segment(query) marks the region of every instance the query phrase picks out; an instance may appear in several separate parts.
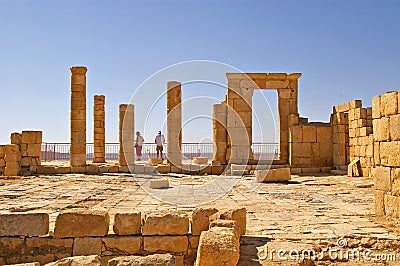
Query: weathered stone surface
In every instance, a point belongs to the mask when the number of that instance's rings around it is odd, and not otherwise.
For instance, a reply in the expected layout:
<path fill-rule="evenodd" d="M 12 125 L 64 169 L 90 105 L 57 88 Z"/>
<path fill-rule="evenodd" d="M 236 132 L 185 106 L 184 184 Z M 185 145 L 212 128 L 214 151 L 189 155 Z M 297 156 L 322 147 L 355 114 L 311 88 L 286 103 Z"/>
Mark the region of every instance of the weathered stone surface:
<path fill-rule="evenodd" d="M 110 221 L 109 215 L 106 211 L 94 210 L 78 209 L 73 210 L 69 210 L 63 211 L 57 216 L 55 226 L 54 237 L 61 238 L 71 237 L 94 236 L 103 236 L 107 235 Z"/>
<path fill-rule="evenodd" d="M 215 208 L 203 208 L 199 207 L 195 209 L 194 208 L 192 215 L 192 224 L 191 229 L 192 231 L 192 235 L 200 235 L 202 231 L 207 231 L 209 228 L 210 220 L 209 222 L 209 217 L 219 211 Z"/>
<path fill-rule="evenodd" d="M 49 215 L 46 213 L 14 213 L 10 214 L 0 214 L 0 236 L 40 236 L 48 234 L 49 230 Z"/>
<path fill-rule="evenodd" d="M 154 253 L 159 252 L 187 253 L 186 252 L 188 248 L 188 237 L 186 236 L 144 236 L 143 239 L 143 243 L 144 249 L 145 251 Z"/>
<path fill-rule="evenodd" d="M 142 238 L 139 236 L 119 236 L 117 237 L 110 236 L 106 237 L 103 237 L 102 240 L 106 249 L 106 251 L 109 250 L 113 250 L 113 253 L 119 253 L 123 254 L 132 255 L 137 254 L 141 247 L 142 243 Z"/>
<path fill-rule="evenodd" d="M 390 136 L 391 140 L 400 140 L 400 114 L 396 115 L 394 115 L 390 117 L 390 127 L 389 125 L 390 131 Z"/>
<path fill-rule="evenodd" d="M 350 177 L 356 177 L 361 175 L 361 166 L 360 161 L 358 158 L 357 160 L 353 160 L 348 166 L 348 174 L 346 174 Z"/>
<path fill-rule="evenodd" d="M 220 211 L 210 217 L 210 221 L 212 222 L 219 219 L 226 220 L 232 220 L 236 221 L 237 224 L 240 230 L 239 229 L 240 236 L 245 234 L 246 232 L 247 221 L 246 218 L 246 208 L 238 208 L 229 210 L 221 211 Z"/>
<path fill-rule="evenodd" d="M 385 209 L 384 198 L 385 192 L 379 190 L 375 190 L 374 202 L 375 210 L 375 211 L 377 215 L 385 215 Z"/>
<path fill-rule="evenodd" d="M 153 189 L 158 189 L 167 188 L 169 187 L 169 183 L 168 179 L 164 178 L 158 178 L 156 179 L 151 179 L 149 182 L 149 187 Z"/>
<path fill-rule="evenodd" d="M 194 157 L 193 159 L 193 163 L 198 164 L 207 164 L 208 162 L 208 158 L 204 157 Z"/>
<path fill-rule="evenodd" d="M 101 255 L 102 243 L 101 238 L 97 237 L 84 237 L 80 238 L 78 237 L 74 239 L 73 250 L 73 256 L 80 256 L 97 255 Z"/>
<path fill-rule="evenodd" d="M 256 181 L 260 183 L 263 182 L 285 182 L 290 180 L 291 178 L 290 172 L 290 168 L 277 168 L 279 169 L 260 170 L 256 170 L 255 173 L 256 177 Z"/>
<path fill-rule="evenodd" d="M 234 232 L 237 237 L 240 238 L 240 230 L 238 226 L 236 221 L 232 220 L 226 220 L 219 219 L 212 221 L 210 224 L 210 228 L 215 227 L 223 227 L 230 228 L 234 229 Z"/>
<path fill-rule="evenodd" d="M 372 172 L 372 174 L 374 178 L 375 189 L 377 190 L 381 190 L 382 191 L 387 192 L 391 190 L 391 176 L 390 169 L 389 167 L 385 167 L 379 166 L 380 167 L 376 167 Z"/>
<path fill-rule="evenodd" d="M 78 256 L 70 257 L 59 260 L 58 261 L 46 264 L 43 266 L 81 266 L 85 265 L 96 266 L 105 266 L 101 261 L 100 257 L 96 255 L 91 255 L 93 256 Z"/>
<path fill-rule="evenodd" d="M 181 212 L 175 212 L 173 211 L 169 212 L 165 211 L 163 212 L 155 213 L 151 213 L 146 215 L 142 229 L 142 235 L 184 235 L 188 234 L 189 230 L 189 219 L 185 213 Z"/>
<path fill-rule="evenodd" d="M 214 227 L 207 231 L 202 232 L 197 253 L 196 266 L 206 266 L 210 265 L 219 266 L 236 266 L 239 260 L 240 252 L 240 247 L 239 240 L 235 234 L 234 229 L 230 228 L 222 227 Z"/>
<path fill-rule="evenodd" d="M 130 213 L 119 213 L 115 214 L 114 218 L 114 222 L 113 229 L 116 235 L 133 235 L 140 234 L 141 230 L 141 213 L 139 212 L 134 212 Z"/>
<path fill-rule="evenodd" d="M 113 259 L 108 262 L 108 266 L 131 266 L 135 265 L 146 266 L 170 266 L 177 265 L 176 260 L 174 256 L 168 253 L 166 254 L 157 254 L 145 256 L 132 256 L 118 257 Z"/>

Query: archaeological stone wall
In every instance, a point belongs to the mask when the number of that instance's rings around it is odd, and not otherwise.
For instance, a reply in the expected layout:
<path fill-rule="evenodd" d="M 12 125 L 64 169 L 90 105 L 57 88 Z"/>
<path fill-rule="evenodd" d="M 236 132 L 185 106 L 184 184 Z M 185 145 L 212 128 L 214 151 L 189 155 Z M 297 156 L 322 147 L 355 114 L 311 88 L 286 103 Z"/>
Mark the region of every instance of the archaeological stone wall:
<path fill-rule="evenodd" d="M 292 174 L 309 173 L 330 172 L 333 160 L 332 145 L 333 147 L 332 138 L 332 128 L 330 124 L 322 123 L 300 123 L 299 125 L 290 127 L 290 138 L 289 142 L 290 152 L 290 162 Z"/>
<path fill-rule="evenodd" d="M 236 265 L 239 259 L 240 244 L 239 239 L 246 231 L 246 209 L 218 210 L 214 208 L 196 208 L 190 216 L 183 212 L 173 211 L 167 211 L 142 214 L 138 212 L 115 213 L 112 229 L 110 227 L 110 215 L 105 211 L 97 210 L 77 209 L 63 210 L 56 218 L 54 231 L 49 230 L 49 215 L 45 213 L 16 213 L 0 214 L 0 265 L 31 262 L 38 262 L 42 265 L 53 261 L 72 256 L 91 255 L 99 255 L 106 261 L 116 256 L 133 255 L 145 255 L 165 253 L 173 254 L 177 261 L 177 265 L 193 265 L 197 257 L 197 265 L 215 265 L 222 259 L 232 265 Z"/>
<path fill-rule="evenodd" d="M 374 130 L 374 163 L 375 167 L 372 172 L 374 178 L 375 188 L 375 210 L 378 215 L 386 215 L 399 218 L 400 194 L 400 106 L 400 91 L 395 92 L 388 92 L 382 95 L 373 97 L 372 102 L 373 132 Z"/>
<path fill-rule="evenodd" d="M 4 145 L 0 145 L 0 175 L 9 176 L 28 175 L 37 173 L 37 169 L 41 164 L 41 155 L 42 135 L 42 131 L 22 131 L 22 133 L 12 133 L 10 139 L 11 144 Z"/>

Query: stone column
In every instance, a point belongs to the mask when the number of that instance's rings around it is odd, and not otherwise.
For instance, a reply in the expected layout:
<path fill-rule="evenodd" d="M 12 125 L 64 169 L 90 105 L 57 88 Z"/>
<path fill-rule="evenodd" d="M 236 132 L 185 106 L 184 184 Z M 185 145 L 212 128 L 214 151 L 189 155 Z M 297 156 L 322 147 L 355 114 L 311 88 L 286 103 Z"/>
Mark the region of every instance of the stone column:
<path fill-rule="evenodd" d="M 94 154 L 93 163 L 105 163 L 105 95 L 95 95 L 94 98 Z"/>
<path fill-rule="evenodd" d="M 182 162 L 182 151 L 181 153 L 182 137 L 181 131 L 182 123 L 182 118 L 181 95 L 181 83 L 175 81 L 171 81 L 167 83 L 167 146 L 167 156 L 168 162 L 176 166 L 181 166 Z"/>
<path fill-rule="evenodd" d="M 228 144 L 227 131 L 226 127 L 227 125 L 227 106 L 225 102 L 220 103 L 222 104 L 213 104 L 213 143 L 214 150 L 213 161 L 220 161 L 221 164 L 227 164 L 226 157 L 226 153 Z"/>
<path fill-rule="evenodd" d="M 72 167 L 82 167 L 86 166 L 86 77 L 87 67 L 71 67 L 70 69 L 72 74 L 71 77 L 71 114 L 70 112 L 71 120 L 71 138 L 70 159 L 70 163 Z"/>
<path fill-rule="evenodd" d="M 119 107 L 119 140 L 120 144 L 119 157 L 119 166 L 129 166 L 134 165 L 135 158 L 135 154 L 134 145 L 136 135 L 134 131 L 134 104 L 121 104 Z"/>
<path fill-rule="evenodd" d="M 228 78 L 228 93 L 227 102 L 228 106 L 227 119 L 228 142 L 227 159 L 230 163 L 243 164 L 247 164 L 249 160 L 253 160 L 253 155 L 251 147 L 252 143 L 252 98 L 255 88 L 243 85 L 250 83 L 246 80 Z"/>

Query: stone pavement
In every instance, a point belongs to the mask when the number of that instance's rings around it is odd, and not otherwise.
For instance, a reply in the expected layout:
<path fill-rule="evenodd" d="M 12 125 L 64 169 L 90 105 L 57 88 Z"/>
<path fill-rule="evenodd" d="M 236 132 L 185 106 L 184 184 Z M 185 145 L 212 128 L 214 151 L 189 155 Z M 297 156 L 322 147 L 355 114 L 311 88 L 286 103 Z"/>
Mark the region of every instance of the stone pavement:
<path fill-rule="evenodd" d="M 197 203 L 218 208 L 247 207 L 247 233 L 242 239 L 240 265 L 271 265 L 271 263 L 279 265 L 298 265 L 298 261 L 281 261 L 274 256 L 272 260 L 257 260 L 257 252 L 263 252 L 266 246 L 270 249 L 311 249 L 318 250 L 336 245 L 338 239 L 344 237 L 348 247 L 369 248 L 376 253 L 397 253 L 400 243 L 400 230 L 396 221 L 374 216 L 373 195 L 373 183 L 371 179 L 359 177 L 353 178 L 342 176 L 292 176 L 290 183 L 277 183 L 261 184 L 253 190 L 249 188 L 253 185 L 254 177 L 232 177 L 172 175 L 168 176 L 172 188 L 157 190 L 155 196 L 176 204 L 161 201 L 148 193 L 151 189 L 141 187 L 132 175 L 115 175 L 89 176 L 76 174 L 54 176 L 24 177 L 13 179 L 0 179 L 0 212 L 33 212 L 38 210 L 50 212 L 50 231 L 54 229 L 55 218 L 61 210 L 80 207 L 107 210 L 110 214 L 112 222 L 114 213 L 121 211 L 147 211 L 179 209 L 190 212 Z M 365 261 L 361 262 L 349 260 L 346 264 L 367 265 Z M 139 182 L 152 177 L 141 175 Z M 223 190 L 228 190 L 230 186 L 234 186 L 232 190 L 223 195 Z M 330 261 L 317 262 L 326 266 Z M 386 265 L 383 261 L 372 265 Z M 399 265 L 395 261 L 388 265 Z M 400 254 L 396 260 L 400 260 Z"/>

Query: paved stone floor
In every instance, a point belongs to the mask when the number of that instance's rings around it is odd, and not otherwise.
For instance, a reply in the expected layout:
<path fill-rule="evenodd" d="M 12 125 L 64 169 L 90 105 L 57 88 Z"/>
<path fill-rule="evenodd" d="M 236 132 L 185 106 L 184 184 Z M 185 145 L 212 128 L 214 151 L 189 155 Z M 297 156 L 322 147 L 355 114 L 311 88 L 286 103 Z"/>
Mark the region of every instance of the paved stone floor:
<path fill-rule="evenodd" d="M 254 189 L 253 177 L 241 177 L 192 176 L 178 175 L 166 176 L 170 181 L 172 188 L 164 190 L 152 190 L 138 185 L 151 177 L 139 176 L 125 175 L 117 174 L 113 175 L 91 176 L 75 174 L 53 176 L 25 177 L 14 179 L 0 179 L 0 212 L 45 211 L 50 213 L 51 231 L 54 227 L 55 218 L 62 209 L 84 207 L 108 210 L 111 217 L 118 211 L 147 211 L 176 209 L 190 212 L 196 204 L 208 205 L 223 209 L 233 207 L 247 207 L 247 233 L 242 239 L 240 265 L 299 265 L 299 260 L 291 260 L 287 253 L 279 257 L 272 250 L 300 251 L 312 249 L 324 258 L 315 264 L 328 265 L 338 263 L 339 259 L 331 263 L 323 252 L 324 248 L 334 248 L 338 246 L 338 239 L 344 241 L 346 249 L 355 248 L 361 251 L 368 249 L 373 256 L 397 254 L 397 262 L 371 261 L 367 258 L 346 260 L 340 264 L 361 265 L 400 265 L 400 237 L 400 228 L 397 222 L 389 218 L 375 217 L 373 207 L 373 181 L 367 178 L 352 178 L 344 176 L 292 176 L 292 181 L 288 183 L 277 183 L 261 184 Z M 175 205 L 158 199 L 156 197 L 175 203 Z M 266 248 L 268 257 L 263 260 Z M 233 189 L 224 194 L 231 186 Z M 149 192 L 156 191 L 152 196 Z M 310 265 L 305 260 L 304 265 Z"/>

